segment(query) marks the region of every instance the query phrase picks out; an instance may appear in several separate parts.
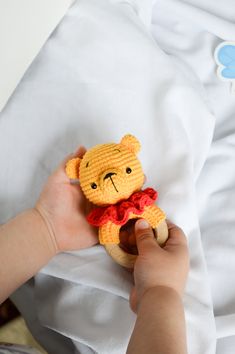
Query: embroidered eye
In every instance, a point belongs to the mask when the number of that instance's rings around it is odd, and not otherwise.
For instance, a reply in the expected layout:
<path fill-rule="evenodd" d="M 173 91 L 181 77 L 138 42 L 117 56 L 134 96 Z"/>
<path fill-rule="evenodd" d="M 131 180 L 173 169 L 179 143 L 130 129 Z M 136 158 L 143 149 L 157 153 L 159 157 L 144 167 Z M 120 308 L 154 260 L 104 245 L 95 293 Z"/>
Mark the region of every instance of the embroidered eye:
<path fill-rule="evenodd" d="M 132 172 L 132 169 L 129 167 L 126 168 L 126 173 L 129 174 Z"/>
<path fill-rule="evenodd" d="M 91 186 L 92 189 L 96 189 L 97 188 L 97 184 L 96 183 L 92 183 Z"/>

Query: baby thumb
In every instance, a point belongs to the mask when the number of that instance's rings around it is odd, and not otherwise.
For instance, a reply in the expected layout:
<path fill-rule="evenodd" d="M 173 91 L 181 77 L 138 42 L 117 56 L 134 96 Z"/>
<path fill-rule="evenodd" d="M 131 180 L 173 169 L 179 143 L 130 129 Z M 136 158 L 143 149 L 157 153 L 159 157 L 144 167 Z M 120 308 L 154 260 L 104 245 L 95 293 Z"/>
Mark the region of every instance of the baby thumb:
<path fill-rule="evenodd" d="M 135 225 L 135 230 L 136 242 L 138 250 L 139 255 L 144 254 L 145 254 L 151 249 L 154 247 L 156 248 L 157 247 L 157 243 L 154 237 L 154 235 L 153 231 L 151 227 L 146 220 L 142 219 L 138 220 Z"/>

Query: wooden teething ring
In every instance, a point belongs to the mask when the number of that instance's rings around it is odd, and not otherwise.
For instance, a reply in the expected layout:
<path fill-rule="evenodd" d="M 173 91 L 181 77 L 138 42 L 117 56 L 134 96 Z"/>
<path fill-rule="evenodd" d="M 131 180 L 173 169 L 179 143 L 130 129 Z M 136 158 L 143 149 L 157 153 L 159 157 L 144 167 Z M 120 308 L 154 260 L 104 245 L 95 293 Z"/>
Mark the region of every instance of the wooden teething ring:
<path fill-rule="evenodd" d="M 108 223 L 101 227 L 100 226 L 99 232 L 100 240 L 102 240 L 103 234 L 107 233 L 111 234 L 113 239 L 113 243 L 108 243 L 102 242 L 107 252 L 115 261 L 117 263 L 124 267 L 129 268 L 133 268 L 136 260 L 137 256 L 126 252 L 120 248 L 119 243 L 119 238 L 120 226 L 116 225 L 112 223 Z M 164 244 L 168 237 L 168 228 L 165 219 L 161 220 L 157 227 L 153 227 L 153 221 L 150 214 L 150 218 L 148 213 L 145 215 L 140 216 L 147 220 L 152 227 L 156 230 L 155 234 L 157 233 L 157 241 L 160 246 Z M 128 219 L 140 218 L 141 217 L 134 214 Z"/>

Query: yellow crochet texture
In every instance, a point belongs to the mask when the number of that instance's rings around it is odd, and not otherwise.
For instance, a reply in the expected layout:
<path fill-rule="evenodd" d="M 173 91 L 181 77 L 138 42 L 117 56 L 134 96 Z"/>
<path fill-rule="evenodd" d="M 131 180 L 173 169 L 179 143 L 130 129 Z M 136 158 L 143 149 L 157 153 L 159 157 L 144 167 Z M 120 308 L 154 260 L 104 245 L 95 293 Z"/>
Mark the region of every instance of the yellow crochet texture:
<path fill-rule="evenodd" d="M 94 204 L 100 206 L 115 204 L 121 200 L 127 199 L 135 192 L 140 190 L 144 182 L 144 174 L 140 162 L 137 157 L 140 147 L 139 141 L 133 135 L 125 135 L 119 143 L 100 144 L 88 150 L 82 158 L 75 158 L 69 161 L 66 166 L 66 173 L 70 179 L 79 179 L 81 188 L 87 198 Z M 120 226 L 116 225 L 109 221 L 104 225 L 99 228 L 99 237 L 100 243 L 104 244 L 119 243 L 119 236 Z M 154 229 L 161 221 L 165 219 L 165 214 L 156 205 L 145 207 L 144 214 L 138 216 L 130 213 L 130 218 L 144 217 Z"/>

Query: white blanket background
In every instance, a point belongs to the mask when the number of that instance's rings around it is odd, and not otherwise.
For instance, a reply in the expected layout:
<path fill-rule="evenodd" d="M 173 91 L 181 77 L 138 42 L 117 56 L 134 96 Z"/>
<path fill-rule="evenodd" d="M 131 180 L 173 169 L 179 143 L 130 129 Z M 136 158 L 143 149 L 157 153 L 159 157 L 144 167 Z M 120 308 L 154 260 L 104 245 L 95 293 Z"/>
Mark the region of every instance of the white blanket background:
<path fill-rule="evenodd" d="M 4 1 L 0 1 L 0 112 L 13 92 L 28 67 L 36 56 L 43 45 L 74 0 L 10 0 Z"/>
<path fill-rule="evenodd" d="M 231 8 L 233 0 L 215 4 L 211 1 L 156 1 L 153 8 L 151 2 L 99 0 L 80 0 L 75 3 L 32 64 L 0 117 L 0 160 L 2 168 L 0 174 L 1 223 L 20 211 L 33 205 L 48 175 L 63 157 L 81 143 L 88 147 L 102 142 L 117 141 L 127 132 L 137 135 L 142 144 L 141 159 L 147 178 L 146 185 L 155 187 L 159 192 L 159 204 L 166 212 L 169 218 L 180 225 L 187 233 L 190 249 L 191 267 L 184 298 L 187 328 L 189 354 L 208 354 L 215 353 L 216 336 L 223 337 L 235 334 L 233 317 L 235 301 L 232 273 L 234 260 L 232 253 L 234 226 L 234 172 L 233 152 L 234 144 L 234 97 L 230 96 L 229 85 L 216 79 L 213 52 L 217 44 L 223 39 L 232 39 L 234 29 Z M 79 353 L 124 354 L 136 317 L 129 308 L 128 297 L 132 282 L 131 275 L 114 263 L 106 254 L 100 245 L 90 249 L 58 255 L 35 278 L 15 293 L 13 298 L 24 315 L 35 336 L 50 353 Z M 233 337 L 218 340 L 217 353 L 233 354 Z M 153 9 L 152 27 L 148 19 Z M 218 334 L 216 332 L 213 305 L 215 311 Z M 215 134 L 212 142 L 215 122 Z"/>
<path fill-rule="evenodd" d="M 220 82 L 215 75 L 216 67 L 213 55 L 216 46 L 224 40 L 229 41 L 235 41 L 235 3 L 229 0 L 217 3 L 212 0 L 204 0 L 178 1 L 167 0 L 165 1 L 157 1 L 153 12 L 152 25 L 152 30 L 154 37 L 161 48 L 170 55 L 173 60 L 188 68 L 194 72 L 200 80 L 206 91 L 208 105 L 216 118 L 216 122 L 213 140 L 208 157 L 196 185 L 198 201 L 198 208 L 204 253 L 209 273 L 210 284 L 217 330 L 217 354 L 233 354 L 235 350 L 235 280 L 234 276 L 235 262 L 234 254 L 235 246 L 235 218 L 234 214 L 235 204 L 235 96 L 230 93 L 230 83 Z"/>

